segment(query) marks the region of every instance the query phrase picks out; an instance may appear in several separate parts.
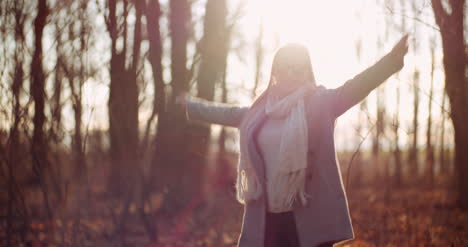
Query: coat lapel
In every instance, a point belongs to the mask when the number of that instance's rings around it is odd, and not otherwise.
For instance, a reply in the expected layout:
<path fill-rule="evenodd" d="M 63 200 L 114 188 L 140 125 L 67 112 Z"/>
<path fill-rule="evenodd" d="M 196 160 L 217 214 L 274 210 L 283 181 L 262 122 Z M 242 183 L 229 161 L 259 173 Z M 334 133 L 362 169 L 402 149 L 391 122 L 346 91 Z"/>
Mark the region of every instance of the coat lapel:
<path fill-rule="evenodd" d="M 258 177 L 261 184 L 264 184 L 265 180 L 265 168 L 263 163 L 263 159 L 258 149 L 257 143 L 255 138 L 257 134 L 260 127 L 266 119 L 266 114 L 264 110 L 262 110 L 256 118 L 256 119 L 252 125 L 252 126 L 248 131 L 247 136 L 248 138 L 247 143 L 250 157 L 253 164 L 252 164 Z"/>

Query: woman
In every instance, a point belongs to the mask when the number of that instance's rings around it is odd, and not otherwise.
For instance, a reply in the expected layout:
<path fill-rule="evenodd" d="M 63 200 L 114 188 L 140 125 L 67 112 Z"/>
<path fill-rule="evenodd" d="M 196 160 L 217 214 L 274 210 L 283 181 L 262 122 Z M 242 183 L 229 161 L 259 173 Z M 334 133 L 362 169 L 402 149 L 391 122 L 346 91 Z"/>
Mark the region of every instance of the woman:
<path fill-rule="evenodd" d="M 336 156 L 334 141 L 334 128 L 336 118 L 363 99 L 373 90 L 404 65 L 404 57 L 408 50 L 407 34 L 394 47 L 390 52 L 373 65 L 336 89 L 327 89 L 316 84 L 308 52 L 305 47 L 297 44 L 289 44 L 279 49 L 275 55 L 268 87 L 254 102 L 250 107 L 243 107 L 210 102 L 182 94 L 176 100 L 185 106 L 188 119 L 197 120 L 240 128 L 240 154 L 236 187 L 238 201 L 244 205 L 243 223 L 239 240 L 239 247 L 280 246 L 308 247 L 321 246 L 331 246 L 336 243 L 353 239 L 354 234 L 350 219 L 348 205 Z"/>

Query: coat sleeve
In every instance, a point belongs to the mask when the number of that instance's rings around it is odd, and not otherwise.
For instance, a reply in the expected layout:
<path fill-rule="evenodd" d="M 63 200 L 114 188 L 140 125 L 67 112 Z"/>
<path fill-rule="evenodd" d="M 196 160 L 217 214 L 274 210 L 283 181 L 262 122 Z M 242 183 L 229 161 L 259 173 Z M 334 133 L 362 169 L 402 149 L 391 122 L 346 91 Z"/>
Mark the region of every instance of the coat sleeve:
<path fill-rule="evenodd" d="M 228 126 L 233 127 L 239 127 L 241 121 L 243 117 L 247 111 L 249 107 L 245 106 L 240 106 L 223 103 L 211 102 L 203 99 L 190 96 L 186 96 L 186 116 L 188 120 L 193 120 L 200 121 Z"/>
<path fill-rule="evenodd" d="M 329 89 L 327 94 L 330 96 L 329 101 L 332 113 L 336 117 L 340 116 L 349 109 L 364 99 L 373 90 L 395 73 L 401 69 L 402 65 L 389 53 L 383 57 L 376 63 L 346 82 L 341 86 L 335 89 Z"/>

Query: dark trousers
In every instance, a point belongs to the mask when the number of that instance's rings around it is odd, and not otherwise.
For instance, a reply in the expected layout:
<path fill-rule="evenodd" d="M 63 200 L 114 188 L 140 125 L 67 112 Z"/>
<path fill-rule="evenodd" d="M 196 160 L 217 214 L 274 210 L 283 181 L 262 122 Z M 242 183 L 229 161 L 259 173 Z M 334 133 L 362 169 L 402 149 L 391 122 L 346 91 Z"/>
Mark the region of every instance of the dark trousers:
<path fill-rule="evenodd" d="M 265 243 L 264 247 L 300 247 L 299 241 L 298 239 L 296 226 L 294 216 L 292 211 L 287 212 L 279 213 L 273 213 L 267 212 L 266 215 L 265 238 Z"/>
<path fill-rule="evenodd" d="M 264 247 L 300 247 L 296 226 L 294 215 L 292 211 L 287 212 L 279 213 L 274 213 L 266 212 L 265 240 Z M 319 245 L 318 247 L 332 247 L 334 242 L 328 242 Z"/>

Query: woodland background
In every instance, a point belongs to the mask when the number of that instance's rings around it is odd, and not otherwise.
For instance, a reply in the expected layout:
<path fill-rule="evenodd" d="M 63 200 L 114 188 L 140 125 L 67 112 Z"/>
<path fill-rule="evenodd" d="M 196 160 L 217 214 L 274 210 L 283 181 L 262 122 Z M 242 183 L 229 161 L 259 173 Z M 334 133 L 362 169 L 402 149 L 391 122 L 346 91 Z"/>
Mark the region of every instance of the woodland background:
<path fill-rule="evenodd" d="M 271 56 L 283 40 L 268 29 L 265 22 L 250 22 L 245 19 L 248 1 L 206 0 L 34 0 L 1 0 L 0 8 L 0 246 L 235 246 L 241 225 L 242 207 L 235 199 L 234 183 L 238 144 L 237 130 L 186 121 L 184 114 L 173 100 L 183 90 L 207 100 L 237 104 L 250 102 L 267 83 Z M 468 246 L 468 63 L 466 3 L 462 0 L 401 1 L 387 0 L 374 2 L 383 15 L 381 19 L 385 28 L 375 33 L 362 33 L 360 38 L 339 40 L 353 45 L 353 56 L 363 69 L 385 53 L 386 48 L 405 32 L 411 31 L 413 40 L 408 57 L 421 58 L 423 64 L 411 63 L 343 117 L 347 121 L 337 123 L 337 138 L 342 175 L 348 195 L 356 239 L 345 246 Z M 246 68 L 248 78 L 238 79 L 240 68 Z M 375 44 L 365 40 L 366 36 L 377 36 Z M 366 22 L 365 14 L 356 12 L 356 18 Z M 369 47 L 375 47 L 377 55 L 368 55 Z M 331 10 L 330 18 L 340 18 Z M 253 32 L 246 34 L 246 24 Z"/>

